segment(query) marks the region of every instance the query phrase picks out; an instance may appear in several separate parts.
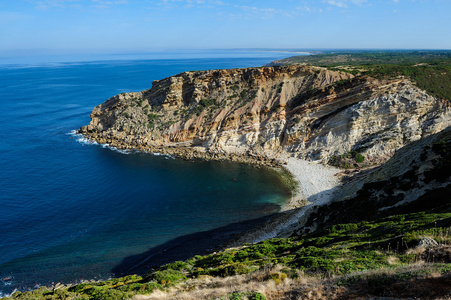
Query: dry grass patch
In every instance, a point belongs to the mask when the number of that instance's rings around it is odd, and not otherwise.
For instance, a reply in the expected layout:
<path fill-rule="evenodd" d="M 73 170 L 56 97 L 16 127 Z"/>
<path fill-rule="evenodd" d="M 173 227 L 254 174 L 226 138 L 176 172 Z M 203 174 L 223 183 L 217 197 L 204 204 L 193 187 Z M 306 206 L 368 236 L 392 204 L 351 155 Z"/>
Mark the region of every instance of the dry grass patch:
<path fill-rule="evenodd" d="M 187 280 L 185 283 L 169 289 L 165 291 L 155 291 L 151 294 L 146 296 L 135 296 L 133 300 L 181 299 L 185 300 L 198 299 L 229 299 L 233 293 L 241 293 L 241 294 L 257 292 L 265 296 L 266 299 L 292 299 L 290 295 L 294 295 L 307 290 L 313 290 L 322 284 L 322 280 L 318 277 L 305 276 L 302 272 L 298 272 L 294 278 L 290 278 L 283 272 L 283 267 L 279 266 L 272 268 L 267 268 L 250 273 L 252 274 L 230 276 L 225 278 L 206 276 L 199 278 Z M 242 299 L 246 299 L 246 295 L 243 295 Z"/>

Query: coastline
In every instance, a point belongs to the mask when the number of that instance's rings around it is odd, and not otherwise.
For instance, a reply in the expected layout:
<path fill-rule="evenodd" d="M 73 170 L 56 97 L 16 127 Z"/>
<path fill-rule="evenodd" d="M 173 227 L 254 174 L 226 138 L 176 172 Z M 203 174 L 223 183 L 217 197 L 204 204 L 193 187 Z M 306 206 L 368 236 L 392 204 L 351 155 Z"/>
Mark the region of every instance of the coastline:
<path fill-rule="evenodd" d="M 343 170 L 333 167 L 324 165 L 319 162 L 311 162 L 294 157 L 284 153 L 278 157 L 279 166 L 287 170 L 293 177 L 297 184 L 296 193 L 292 197 L 289 203 L 285 204 L 278 215 L 270 219 L 260 228 L 255 228 L 247 232 L 228 246 L 231 247 L 238 247 L 245 243 L 257 243 L 267 239 L 285 237 L 290 236 L 295 229 L 299 227 L 308 216 L 311 209 L 315 206 L 323 205 L 332 201 L 335 192 L 341 183 L 338 176 Z"/>
<path fill-rule="evenodd" d="M 293 176 L 297 183 L 297 192 L 289 204 L 284 210 L 295 208 L 298 208 L 307 204 L 321 205 L 331 200 L 333 194 L 340 182 L 339 178 L 336 175 L 344 170 L 330 166 L 323 165 L 321 162 L 312 162 L 292 157 L 284 157 L 284 166 Z"/>
<path fill-rule="evenodd" d="M 169 155 L 180 159 L 189 160 L 206 160 L 228 161 L 249 164 L 257 166 L 264 166 L 280 170 L 279 175 L 283 177 L 284 173 L 282 169 L 289 172 L 289 176 L 296 182 L 296 190 L 293 194 L 290 201 L 282 207 L 281 211 L 286 211 L 291 209 L 298 208 L 310 203 L 321 204 L 330 200 L 335 189 L 340 183 L 339 179 L 336 175 L 344 170 L 334 167 L 325 165 L 320 161 L 309 161 L 297 158 L 291 153 L 280 150 L 279 152 L 273 151 L 260 151 L 244 150 L 239 147 L 228 147 L 221 150 L 206 150 L 202 147 L 168 146 L 164 145 L 158 146 L 152 146 L 135 143 L 127 144 L 123 141 L 112 138 L 106 139 L 95 133 L 87 133 L 80 129 L 75 133 L 81 136 L 85 139 L 120 151 L 125 151 L 134 150 L 149 153 L 157 153 L 163 155 Z M 287 187 L 292 189 L 290 179 L 286 180 Z"/>
<path fill-rule="evenodd" d="M 269 151 L 258 152 L 246 151 L 235 147 L 220 151 L 207 151 L 196 148 L 177 146 L 162 146 L 154 147 L 135 144 L 127 145 L 122 141 L 111 139 L 107 141 L 100 136 L 85 134 L 80 129 L 77 133 L 86 139 L 110 148 L 122 151 L 134 150 L 149 153 L 156 153 L 186 160 L 205 160 L 230 161 L 254 165 L 258 167 L 265 166 L 276 170 L 279 176 L 283 177 L 284 184 L 291 189 L 294 180 L 296 187 L 291 197 L 281 208 L 279 214 L 266 220 L 260 227 L 247 230 L 225 247 L 235 247 L 245 243 L 255 243 L 269 238 L 282 237 L 289 235 L 294 227 L 307 215 L 310 208 L 317 205 L 323 205 L 331 201 L 341 182 L 338 176 L 343 170 L 335 167 L 324 165 L 319 161 L 313 162 L 296 158 L 293 153 Z"/>

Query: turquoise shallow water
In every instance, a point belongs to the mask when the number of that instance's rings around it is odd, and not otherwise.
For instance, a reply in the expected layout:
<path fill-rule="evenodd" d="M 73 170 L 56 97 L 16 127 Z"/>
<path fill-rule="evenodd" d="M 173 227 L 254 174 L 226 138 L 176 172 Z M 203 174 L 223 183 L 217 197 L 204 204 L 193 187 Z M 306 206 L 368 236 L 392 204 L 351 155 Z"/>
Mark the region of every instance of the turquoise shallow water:
<path fill-rule="evenodd" d="M 97 145 L 86 144 L 70 132 L 89 123 L 89 115 L 93 107 L 117 93 L 149 89 L 152 81 L 189 70 L 259 66 L 290 54 L 276 53 L 225 52 L 192 55 L 181 53 L 169 58 L 161 56 L 147 58 L 63 63 L 59 62 L 45 63 L 35 61 L 24 64 L 0 64 L 0 99 L 2 107 L 0 114 L 0 149 L 2 153 L 0 157 L 0 278 L 13 277 L 11 281 L 0 281 L 0 293 L 9 293 L 15 289 L 26 289 L 53 282 L 72 282 L 83 279 L 106 278 L 125 260 L 183 236 L 217 228 L 233 223 L 261 217 L 278 211 L 288 192 L 269 171 L 240 164 L 213 162 L 190 162 L 163 156 L 132 152 L 126 154 Z"/>

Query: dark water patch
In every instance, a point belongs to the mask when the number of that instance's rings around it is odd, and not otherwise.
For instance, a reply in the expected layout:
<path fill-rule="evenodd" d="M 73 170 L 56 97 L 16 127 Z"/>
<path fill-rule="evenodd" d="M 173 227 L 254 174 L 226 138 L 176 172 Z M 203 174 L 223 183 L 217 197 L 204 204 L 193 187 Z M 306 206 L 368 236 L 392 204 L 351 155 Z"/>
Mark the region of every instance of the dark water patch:
<path fill-rule="evenodd" d="M 150 249 L 144 253 L 125 258 L 120 264 L 112 269 L 113 274 L 117 276 L 122 276 L 132 274 L 144 275 L 153 268 L 179 260 L 183 261 L 196 255 L 203 255 L 217 251 L 224 250 L 225 247 L 233 241 L 247 232 L 262 226 L 278 215 L 272 214 L 261 218 L 234 223 L 223 227 L 207 231 L 186 235 L 172 240 L 168 242 Z M 268 212 L 273 211 L 269 207 Z"/>

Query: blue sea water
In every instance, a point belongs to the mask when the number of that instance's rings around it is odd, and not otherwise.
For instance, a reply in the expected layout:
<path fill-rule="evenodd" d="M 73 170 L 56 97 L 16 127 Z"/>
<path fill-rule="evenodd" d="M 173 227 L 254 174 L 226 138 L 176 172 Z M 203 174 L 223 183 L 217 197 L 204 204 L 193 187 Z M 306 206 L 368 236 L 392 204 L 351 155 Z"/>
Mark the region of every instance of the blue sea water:
<path fill-rule="evenodd" d="M 158 54 L 121 57 L 107 60 L 65 62 L 35 58 L 9 64 L 2 60 L 0 66 L 0 152 L 0 296 L 11 292 L 15 289 L 28 289 L 53 282 L 74 282 L 84 279 L 108 278 L 113 275 L 112 270 L 125 259 L 182 236 L 211 229 L 277 212 L 286 199 L 288 191 L 276 179 L 271 172 L 237 163 L 185 161 L 169 157 L 136 152 L 124 153 L 94 144 L 86 143 L 71 132 L 90 122 L 89 115 L 93 108 L 115 94 L 150 88 L 152 81 L 189 70 L 261 66 L 273 60 L 291 56 L 288 52 L 219 52 Z"/>

